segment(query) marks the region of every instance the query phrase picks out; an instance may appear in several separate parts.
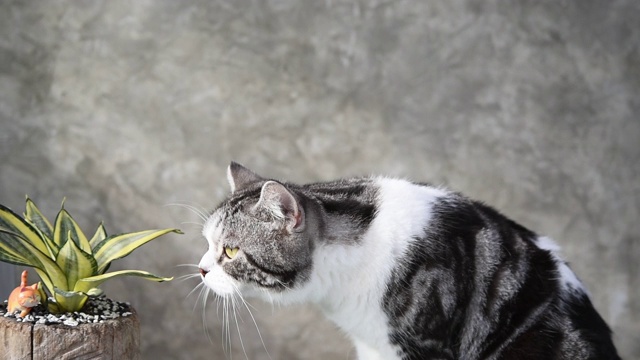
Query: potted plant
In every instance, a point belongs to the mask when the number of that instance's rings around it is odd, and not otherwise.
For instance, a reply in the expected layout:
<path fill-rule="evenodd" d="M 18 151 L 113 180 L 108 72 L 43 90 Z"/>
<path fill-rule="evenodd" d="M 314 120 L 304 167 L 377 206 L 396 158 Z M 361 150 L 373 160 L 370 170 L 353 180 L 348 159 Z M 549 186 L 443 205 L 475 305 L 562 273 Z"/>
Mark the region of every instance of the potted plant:
<path fill-rule="evenodd" d="M 8 308 L 8 302 L 0 306 L 0 353 L 7 354 L 9 359 L 23 359 L 74 358 L 86 356 L 118 359 L 139 358 L 139 325 L 135 311 L 127 304 L 108 299 L 98 287 L 105 281 L 120 276 L 134 276 L 158 282 L 168 281 L 173 278 L 161 277 L 142 270 L 125 270 L 108 272 L 111 263 L 130 254 L 134 250 L 152 240 L 171 232 L 182 233 L 177 229 L 149 230 L 108 236 L 102 223 L 91 238 L 87 237 L 64 207 L 64 202 L 53 224 L 44 217 L 34 202 L 27 197 L 24 218 L 0 204 L 0 261 L 33 268 L 42 281 L 29 288 L 38 290 L 37 299 L 41 302 L 28 314 Z M 23 281 L 21 285 L 25 286 L 27 273 L 23 273 Z"/>

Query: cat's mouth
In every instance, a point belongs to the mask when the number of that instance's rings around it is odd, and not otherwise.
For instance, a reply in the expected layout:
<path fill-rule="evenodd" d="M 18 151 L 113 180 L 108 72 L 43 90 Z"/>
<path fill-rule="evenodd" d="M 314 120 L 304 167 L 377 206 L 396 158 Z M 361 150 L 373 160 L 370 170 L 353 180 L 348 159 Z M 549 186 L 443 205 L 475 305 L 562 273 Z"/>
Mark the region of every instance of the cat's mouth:
<path fill-rule="evenodd" d="M 227 297 L 239 293 L 239 285 L 237 281 L 224 272 L 222 268 L 218 266 L 215 266 L 208 270 L 199 267 L 199 270 L 203 283 L 217 295 L 223 297 Z"/>
<path fill-rule="evenodd" d="M 23 306 L 26 307 L 34 307 L 40 304 L 40 301 L 37 299 L 29 299 L 25 301 L 24 300 Z"/>

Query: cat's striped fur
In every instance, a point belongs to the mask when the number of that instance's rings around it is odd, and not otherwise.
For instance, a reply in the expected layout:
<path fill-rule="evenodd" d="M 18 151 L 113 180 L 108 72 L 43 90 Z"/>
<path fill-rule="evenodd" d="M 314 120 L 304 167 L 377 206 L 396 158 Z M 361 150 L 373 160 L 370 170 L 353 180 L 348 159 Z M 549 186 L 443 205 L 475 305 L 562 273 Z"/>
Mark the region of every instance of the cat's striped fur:
<path fill-rule="evenodd" d="M 353 338 L 360 360 L 482 359 L 618 359 L 608 327 L 593 307 L 580 281 L 558 255 L 558 248 L 550 239 L 539 236 L 483 204 L 447 190 L 401 180 L 378 177 L 349 179 L 303 186 L 264 179 L 233 162 L 228 171 L 233 194 L 212 213 L 203 230 L 210 247 L 200 263 L 204 283 L 220 296 L 230 296 L 237 289 L 246 295 L 284 303 L 309 302 L 317 304 L 327 316 Z M 238 255 L 232 259 L 225 255 L 224 247 L 239 248 Z"/>

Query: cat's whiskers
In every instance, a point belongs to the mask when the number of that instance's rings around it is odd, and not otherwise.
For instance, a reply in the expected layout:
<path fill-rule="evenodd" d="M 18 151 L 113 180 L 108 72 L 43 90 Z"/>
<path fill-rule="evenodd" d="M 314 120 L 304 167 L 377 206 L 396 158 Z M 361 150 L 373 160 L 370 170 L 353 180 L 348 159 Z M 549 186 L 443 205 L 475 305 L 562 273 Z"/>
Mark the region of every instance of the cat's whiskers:
<path fill-rule="evenodd" d="M 230 297 L 232 306 L 233 314 L 237 330 L 239 336 L 240 344 L 246 359 L 249 360 L 244 344 L 241 333 L 240 328 L 238 321 L 238 317 L 236 305 L 236 295 L 235 293 Z"/>
<path fill-rule="evenodd" d="M 267 349 L 260 331 L 254 316 L 253 315 L 250 309 L 250 307 L 254 307 L 246 301 L 242 295 L 236 284 L 232 284 L 233 287 L 235 292 L 238 296 L 244 305 L 248 312 L 255 326 L 260 339 L 264 349 L 269 359 L 272 359 Z"/>
<path fill-rule="evenodd" d="M 188 264 L 184 263 L 186 264 L 178 264 L 174 266 L 179 267 L 192 267 L 196 268 L 200 267 L 196 264 Z"/>
<path fill-rule="evenodd" d="M 191 273 L 183 275 L 178 276 L 175 280 L 182 281 L 195 277 L 199 276 L 199 273 L 195 272 L 197 273 Z M 185 267 L 198 268 L 198 265 L 194 264 L 187 263 L 183 264 L 178 264 L 174 266 L 176 267 Z"/>
<path fill-rule="evenodd" d="M 194 312 L 200 300 L 203 296 L 203 293 L 208 290 L 203 281 L 201 281 L 183 298 L 185 299 L 189 298 L 191 295 L 197 291 L 199 292 L 193 307 L 192 312 Z M 200 273 L 190 273 L 192 274 L 187 274 L 179 276 L 176 279 L 177 281 L 182 282 L 195 278 L 201 277 Z M 175 267 L 187 267 L 198 268 L 198 265 L 194 264 L 179 264 Z M 203 309 L 206 304 L 206 299 L 203 299 Z M 203 316 L 204 319 L 204 313 Z"/>
<path fill-rule="evenodd" d="M 261 291 L 267 296 L 272 309 L 272 315 L 275 311 L 275 301 L 272 295 L 269 290 L 264 288 L 260 288 L 260 292 Z"/>
<path fill-rule="evenodd" d="M 207 338 L 210 343 L 213 344 L 213 341 L 209 332 L 209 331 L 206 320 L 206 304 L 211 290 L 205 286 L 203 286 L 202 289 L 201 294 L 204 294 L 202 298 L 203 299 L 203 303 L 202 318 L 204 331 Z"/>
<path fill-rule="evenodd" d="M 230 317 L 229 312 L 230 302 L 228 298 L 224 297 L 223 303 L 224 311 L 223 320 L 225 328 L 227 349 L 226 354 L 230 356 L 231 360 L 232 359 L 232 355 L 231 351 L 232 347 L 231 335 L 230 326 Z"/>
<path fill-rule="evenodd" d="M 199 302 L 202 301 L 203 305 L 203 307 L 206 302 L 205 297 L 206 297 L 208 289 L 206 286 L 202 286 L 200 289 L 198 296 L 195 303 L 194 304 L 193 310 L 195 311 L 196 308 Z M 204 326 L 205 313 L 203 308 L 203 324 Z"/>
<path fill-rule="evenodd" d="M 185 299 L 191 296 L 195 291 L 200 290 L 200 294 L 196 300 L 196 305 L 198 301 L 200 296 L 201 295 L 204 288 L 204 284 L 205 283 L 201 282 L 195 286 L 185 297 Z"/>
<path fill-rule="evenodd" d="M 202 220 L 202 223 L 184 222 L 183 224 L 189 223 L 194 224 L 202 227 L 207 220 L 208 216 L 207 212 L 203 209 L 199 209 L 199 208 L 192 205 L 181 203 L 171 203 L 169 204 L 164 205 L 167 206 L 175 206 L 184 208 L 191 211 L 192 212 L 197 215 L 200 220 Z"/>
<path fill-rule="evenodd" d="M 193 278 L 200 277 L 200 274 L 187 274 L 185 275 L 181 275 L 177 277 L 176 278 L 177 281 L 182 282 Z"/>
<path fill-rule="evenodd" d="M 187 298 L 193 293 L 199 289 L 199 292 L 193 307 L 192 312 L 195 312 L 195 308 L 196 309 L 198 304 L 203 296 L 203 293 L 208 290 L 207 289 L 205 285 L 204 287 L 204 283 L 197 284 L 194 288 L 185 298 Z"/>
<path fill-rule="evenodd" d="M 217 297 L 218 301 L 222 303 L 222 324 L 221 339 L 223 350 L 225 357 L 231 358 L 230 355 L 230 342 L 228 339 L 227 315 L 227 306 L 228 306 L 226 297 Z"/>
<path fill-rule="evenodd" d="M 274 280 L 280 285 L 284 287 L 287 290 L 293 290 L 285 284 L 285 283 L 280 280 L 276 280 L 278 279 Z"/>
<path fill-rule="evenodd" d="M 255 310 L 257 310 L 258 309 L 246 300 L 244 298 L 240 292 L 239 294 L 241 299 L 245 305 L 246 306 Z M 247 310 L 249 310 L 248 308 Z"/>

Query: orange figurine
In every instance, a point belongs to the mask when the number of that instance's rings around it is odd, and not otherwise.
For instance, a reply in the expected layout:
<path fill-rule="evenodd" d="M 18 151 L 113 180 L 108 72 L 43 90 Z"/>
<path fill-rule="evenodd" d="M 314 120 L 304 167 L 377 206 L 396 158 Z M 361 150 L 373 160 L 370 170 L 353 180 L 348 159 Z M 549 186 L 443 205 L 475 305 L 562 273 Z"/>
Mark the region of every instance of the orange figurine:
<path fill-rule="evenodd" d="M 28 270 L 23 270 L 21 277 L 21 282 L 20 286 L 14 289 L 11 293 L 8 300 L 8 311 L 12 313 L 18 310 L 22 312 L 18 315 L 21 317 L 25 317 L 31 310 L 31 308 L 39 304 L 41 299 L 38 289 L 38 282 L 30 286 L 27 286 Z"/>

